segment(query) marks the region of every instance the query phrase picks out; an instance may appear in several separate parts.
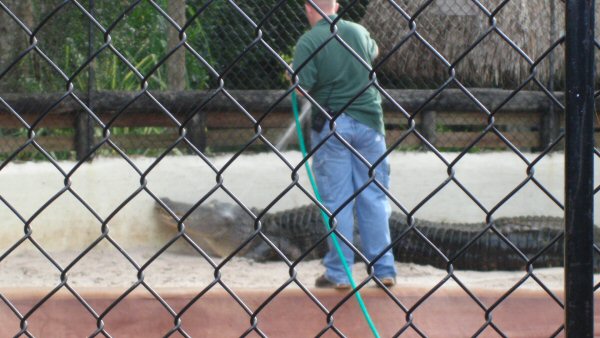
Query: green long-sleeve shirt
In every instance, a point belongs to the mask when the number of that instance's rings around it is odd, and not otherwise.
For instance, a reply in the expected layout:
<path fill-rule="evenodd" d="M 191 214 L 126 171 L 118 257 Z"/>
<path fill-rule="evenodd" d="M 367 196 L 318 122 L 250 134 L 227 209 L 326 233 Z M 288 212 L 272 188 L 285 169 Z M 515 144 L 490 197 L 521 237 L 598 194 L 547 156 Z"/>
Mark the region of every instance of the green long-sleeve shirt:
<path fill-rule="evenodd" d="M 369 70 L 336 39 L 331 40 L 310 59 L 311 54 L 315 51 L 331 36 L 330 25 L 326 20 L 321 20 L 310 30 L 302 35 L 297 43 L 292 66 L 294 70 L 300 69 L 299 74 L 300 85 L 322 106 L 331 108 L 335 112 L 339 111 L 369 84 Z M 380 94 L 374 86 L 369 86 L 344 112 L 351 117 L 383 134 L 385 134 Z M 352 48 L 367 64 L 371 65 L 378 52 L 377 45 L 363 26 L 349 21 L 341 20 L 336 23 L 338 36 Z M 307 60 L 309 60 L 304 66 L 303 63 Z M 337 17 L 333 15 L 331 19 Z M 313 109 L 313 114 L 317 113 Z"/>

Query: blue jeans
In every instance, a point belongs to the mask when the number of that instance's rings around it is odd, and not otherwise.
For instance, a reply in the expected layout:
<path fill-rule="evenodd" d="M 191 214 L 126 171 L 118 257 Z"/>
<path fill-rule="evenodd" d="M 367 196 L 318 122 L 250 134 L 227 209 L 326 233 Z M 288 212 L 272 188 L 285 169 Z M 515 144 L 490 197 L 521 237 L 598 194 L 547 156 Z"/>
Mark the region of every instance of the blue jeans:
<path fill-rule="evenodd" d="M 313 155 L 313 171 L 324 206 L 333 213 L 367 182 L 369 168 L 338 139 L 332 135 Z M 349 242 L 353 243 L 354 215 L 357 221 L 362 254 L 371 262 L 390 243 L 389 216 L 391 211 L 387 196 L 375 183 L 372 182 L 335 215 L 338 230 Z M 386 150 L 385 137 L 375 130 L 342 113 L 335 122 L 337 133 L 371 164 L 379 160 Z M 329 250 L 323 261 L 326 268 L 326 278 L 337 283 L 350 283 L 330 236 L 329 240 Z M 393 253 L 389 250 L 374 263 L 375 275 L 379 278 L 396 276 Z M 376 166 L 375 174 L 376 180 L 389 190 L 389 162 L 386 158 Z M 328 123 L 321 132 L 311 131 L 312 148 L 316 148 L 330 131 Z M 337 238 L 349 267 L 354 263 L 354 252 Z"/>

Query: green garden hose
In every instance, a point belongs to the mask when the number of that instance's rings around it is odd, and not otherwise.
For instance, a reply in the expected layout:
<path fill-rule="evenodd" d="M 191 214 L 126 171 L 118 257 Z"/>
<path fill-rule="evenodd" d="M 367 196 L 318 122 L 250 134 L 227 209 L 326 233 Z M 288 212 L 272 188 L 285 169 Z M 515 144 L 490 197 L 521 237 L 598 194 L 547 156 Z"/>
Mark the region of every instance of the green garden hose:
<path fill-rule="evenodd" d="M 307 156 L 307 152 L 302 131 L 299 115 L 296 92 L 294 90 L 291 95 L 293 113 L 294 113 L 295 120 L 300 149 L 304 158 Z M 352 272 L 345 259 L 335 233 L 331 233 L 332 241 L 343 265 L 345 271 L 349 279 L 351 286 L 355 289 L 356 285 L 352 276 Z M 376 328 L 371 318 L 359 292 L 357 290 L 355 296 L 363 313 L 364 317 L 368 324 L 373 334 L 376 338 L 380 337 Z M 308 161 L 306 161 L 305 164 L 306 171 L 317 200 L 322 203 L 322 201 Z M 329 217 L 322 209 L 321 212 L 323 221 L 328 231 L 331 230 L 329 223 Z"/>

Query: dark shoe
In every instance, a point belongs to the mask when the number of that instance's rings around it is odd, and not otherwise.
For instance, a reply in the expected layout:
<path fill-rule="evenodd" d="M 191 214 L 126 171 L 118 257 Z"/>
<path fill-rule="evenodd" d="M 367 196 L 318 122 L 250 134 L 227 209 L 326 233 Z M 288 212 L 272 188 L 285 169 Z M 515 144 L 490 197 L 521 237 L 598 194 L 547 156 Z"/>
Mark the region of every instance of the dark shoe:
<path fill-rule="evenodd" d="M 380 278 L 380 280 L 383 285 L 388 288 L 393 287 L 396 283 L 396 277 L 384 277 Z M 378 284 L 377 284 L 378 286 L 380 285 Z"/>
<path fill-rule="evenodd" d="M 351 285 L 347 283 L 337 283 L 330 280 L 323 274 L 315 280 L 315 286 L 321 288 L 334 288 L 339 290 L 350 289 Z"/>

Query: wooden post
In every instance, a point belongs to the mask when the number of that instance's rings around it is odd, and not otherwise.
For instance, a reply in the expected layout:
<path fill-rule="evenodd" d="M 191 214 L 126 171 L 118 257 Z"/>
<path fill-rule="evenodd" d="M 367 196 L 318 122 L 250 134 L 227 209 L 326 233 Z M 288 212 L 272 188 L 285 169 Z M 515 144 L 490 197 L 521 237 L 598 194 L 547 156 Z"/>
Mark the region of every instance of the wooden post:
<path fill-rule="evenodd" d="M 437 125 L 436 112 L 428 110 L 429 111 L 423 111 L 422 115 L 421 130 L 422 135 L 433 145 L 436 145 L 437 141 L 436 126 Z"/>
<path fill-rule="evenodd" d="M 75 120 L 75 131 L 74 146 L 77 160 L 81 160 L 86 157 L 92 148 L 94 140 L 93 139 L 93 133 L 94 131 L 91 117 L 89 115 L 86 110 L 79 110 Z M 95 62 L 90 62 L 88 70 L 88 93 L 86 105 L 93 111 L 92 93 L 95 89 Z M 95 39 L 94 32 L 95 26 L 90 20 L 88 28 L 88 57 L 91 57 L 94 53 L 94 43 Z M 95 14 L 95 0 L 89 0 L 89 12 L 93 17 Z M 92 156 L 88 156 L 88 160 L 91 160 Z"/>
<path fill-rule="evenodd" d="M 545 148 L 557 139 L 560 133 L 560 114 L 554 102 L 549 99 L 549 109 L 542 114 L 542 118 L 540 132 L 540 143 L 542 148 Z M 554 43 L 557 39 L 557 29 L 556 0 L 551 0 L 550 3 L 551 20 L 550 25 L 550 44 Z M 555 55 L 553 50 L 548 56 L 549 66 L 549 76 L 547 88 L 550 92 L 554 92 L 555 72 Z M 553 150 L 559 150 L 558 146 L 554 146 Z"/>
<path fill-rule="evenodd" d="M 81 160 L 87 155 L 91 148 L 92 144 L 92 129 L 90 125 L 91 120 L 87 112 L 82 110 L 77 115 L 75 121 L 75 127 L 74 146 L 76 154 L 76 159 Z"/>
<path fill-rule="evenodd" d="M 199 150 L 203 152 L 206 150 L 207 142 L 206 114 L 201 111 L 196 113 L 188 123 L 188 130 L 187 132 L 188 138 L 195 147 Z"/>
<path fill-rule="evenodd" d="M 540 136 L 541 140 L 540 144 L 543 149 L 548 146 L 557 139 L 560 133 L 560 115 L 558 111 L 553 107 L 555 102 L 549 102 L 550 106 L 548 110 L 544 112 L 541 116 L 542 122 L 541 120 Z M 555 150 L 559 150 L 559 144 L 552 149 Z"/>

